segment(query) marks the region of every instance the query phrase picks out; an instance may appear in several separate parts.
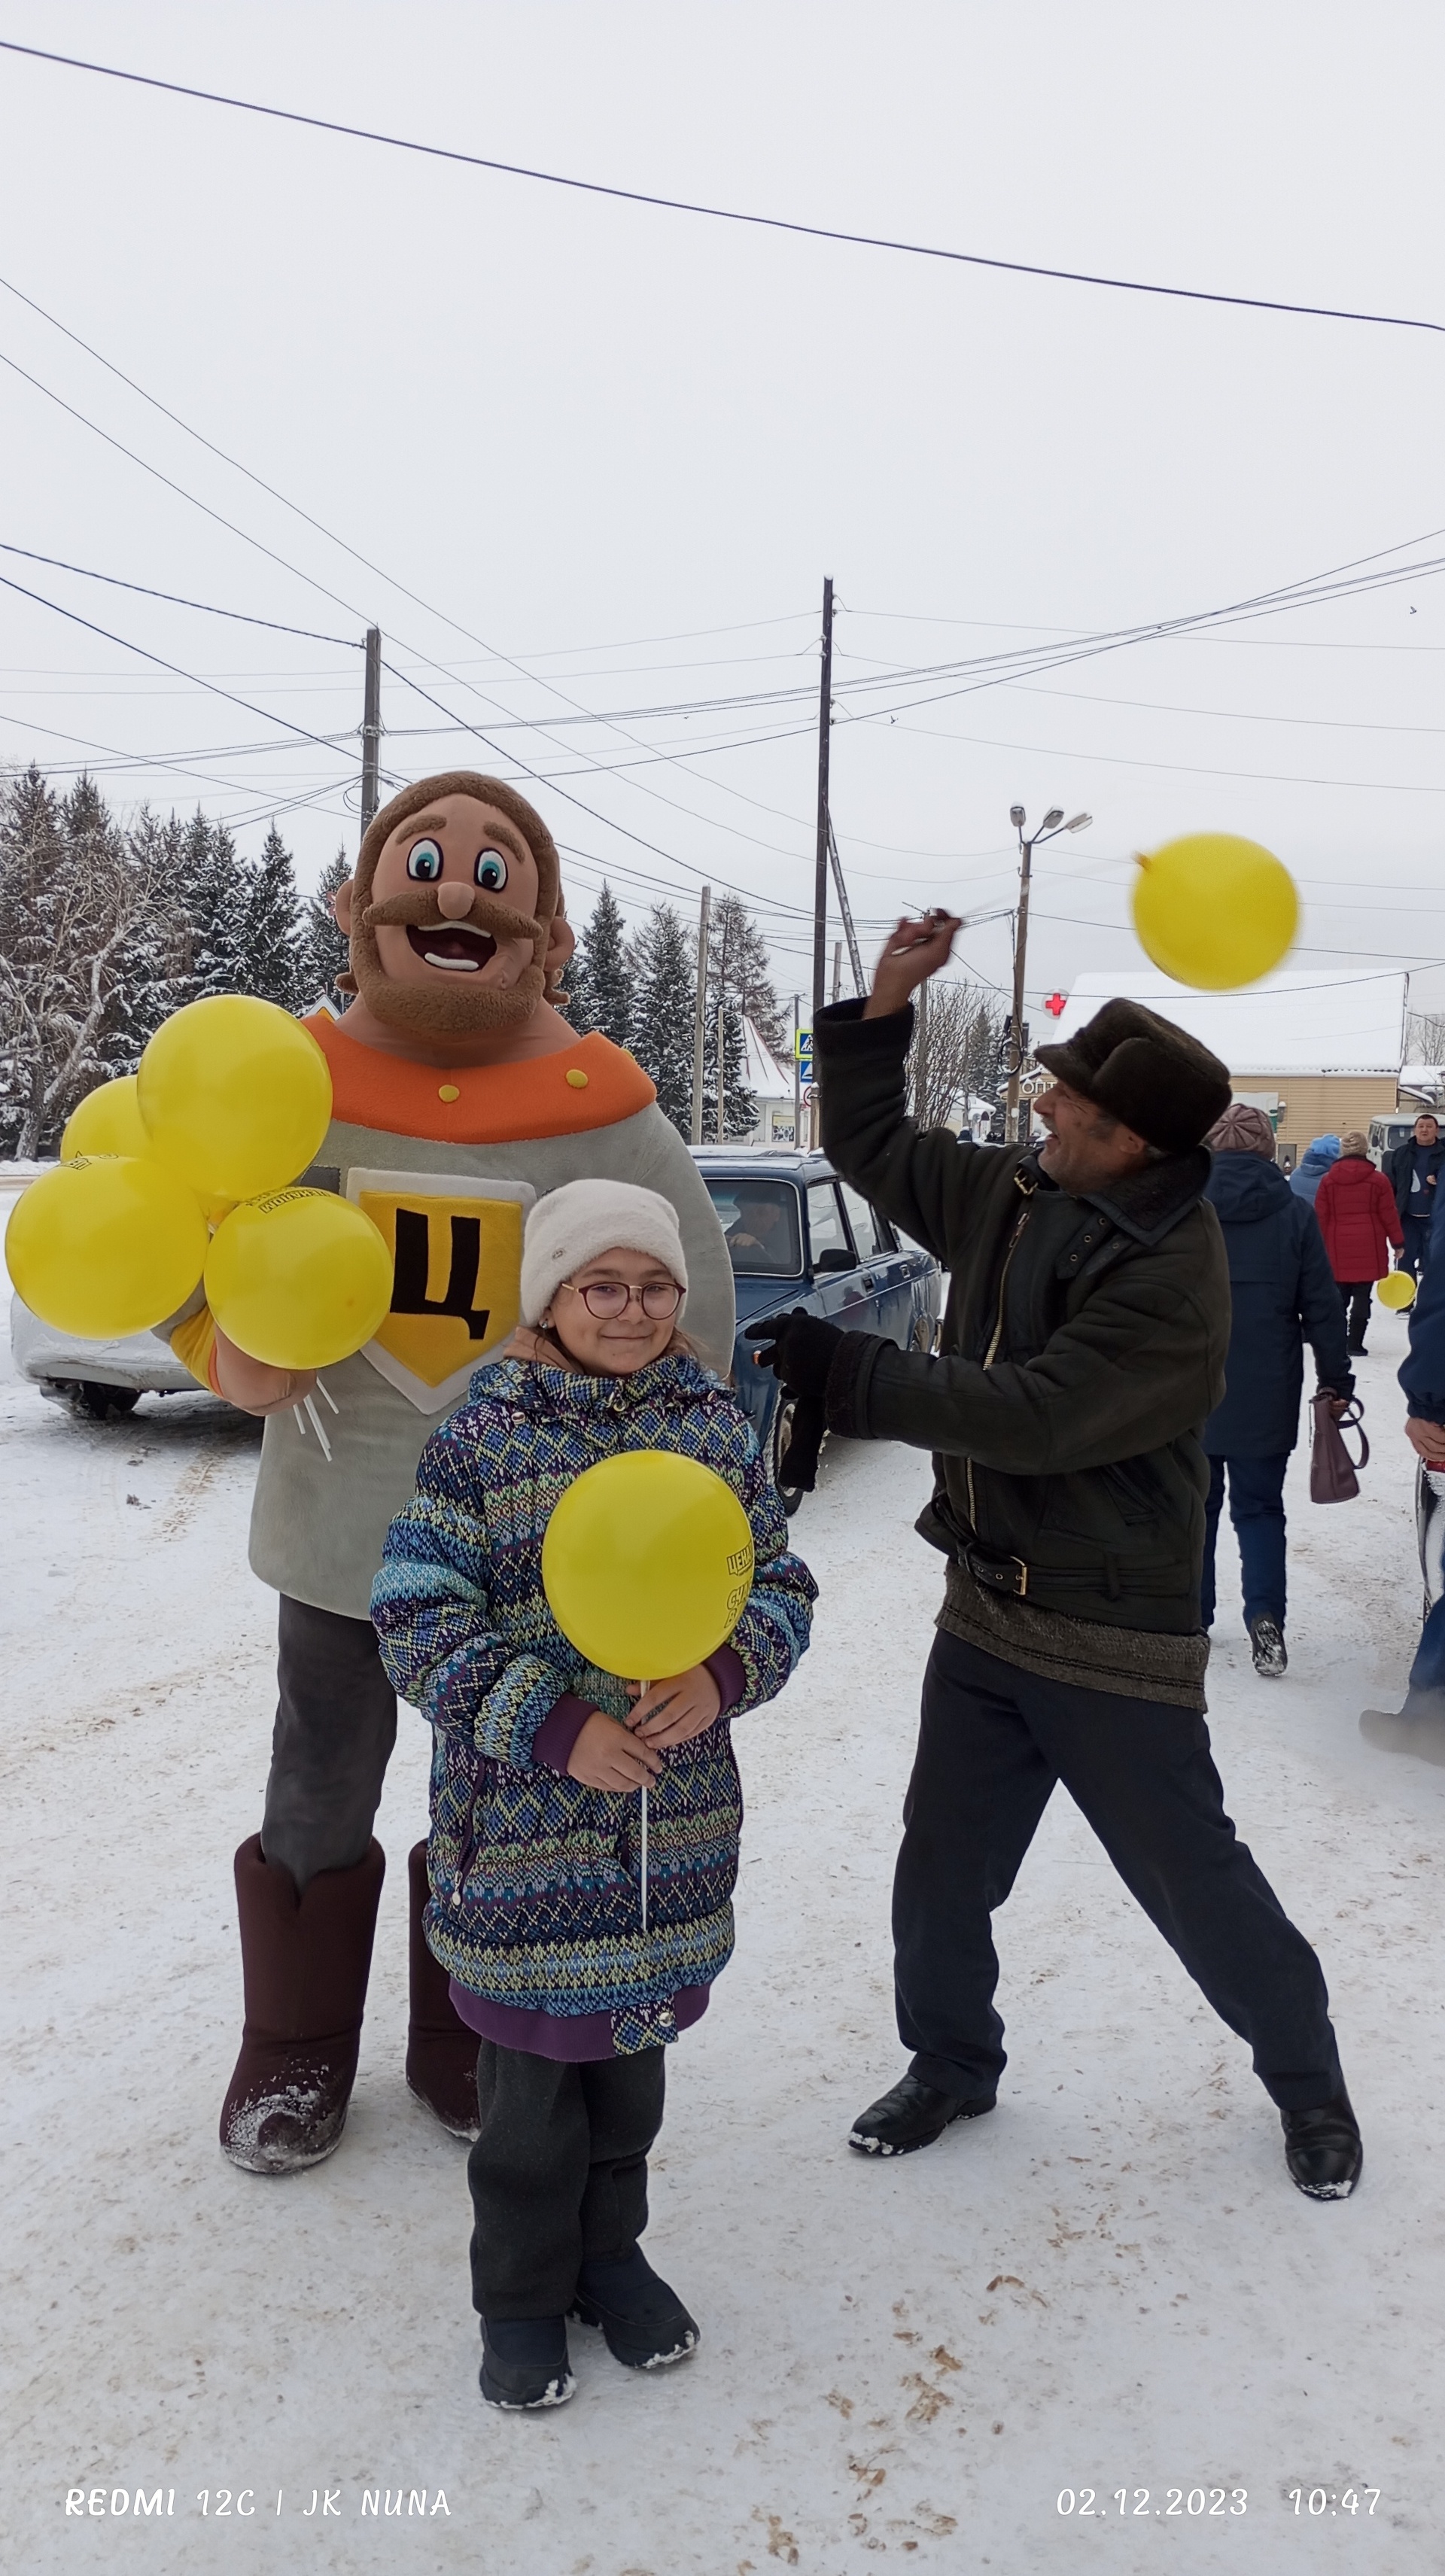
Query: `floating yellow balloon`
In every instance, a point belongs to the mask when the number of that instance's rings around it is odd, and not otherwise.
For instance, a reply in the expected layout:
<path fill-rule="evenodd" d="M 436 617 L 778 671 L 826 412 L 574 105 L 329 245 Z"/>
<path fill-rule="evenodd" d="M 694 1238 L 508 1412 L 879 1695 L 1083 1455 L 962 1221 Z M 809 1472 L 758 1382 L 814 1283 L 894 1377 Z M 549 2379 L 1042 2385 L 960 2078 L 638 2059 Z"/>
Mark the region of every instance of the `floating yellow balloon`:
<path fill-rule="evenodd" d="M 1132 892 L 1136 933 L 1149 958 L 1174 980 L 1200 989 L 1223 990 L 1255 983 L 1281 962 L 1294 940 L 1298 924 L 1298 898 L 1292 878 L 1277 857 L 1254 842 L 1226 834 L 1194 834 L 1177 839 L 1138 859 L 1139 874 Z"/>
<path fill-rule="evenodd" d="M 1406 1271 L 1394 1270 L 1376 1283 L 1375 1292 L 1377 1301 L 1386 1308 L 1398 1311 L 1405 1310 L 1414 1302 L 1417 1284 L 1413 1276 Z"/>
<path fill-rule="evenodd" d="M 138 1105 L 136 1076 L 131 1075 L 109 1080 L 88 1094 L 78 1105 L 65 1125 L 60 1144 L 60 1159 L 63 1164 L 81 1156 L 148 1156 L 151 1147 Z"/>
<path fill-rule="evenodd" d="M 143 1157 L 78 1158 L 65 1162 L 30 1185 L 16 1202 L 5 1240 L 6 1261 L 17 1293 L 30 1309 L 57 1330 L 89 1339 L 118 1338 L 151 1328 L 183 1305 L 201 1276 L 207 1241 L 205 1218 L 194 1194 L 160 1165 Z"/>
<path fill-rule="evenodd" d="M 360 1349 L 374 1334 L 391 1305 L 392 1261 L 379 1230 L 358 1207 L 330 1192 L 293 1188 L 238 1206 L 215 1231 L 205 1263 L 205 1288 L 210 1311 L 223 1332 L 251 1357 L 283 1369 L 314 1369 L 332 1364 Z"/>
<path fill-rule="evenodd" d="M 652 1680 L 673 1675 L 701 1662 L 730 1636 L 750 1595 L 753 1571 L 751 1526 L 739 1500 L 722 1478 L 695 1460 L 659 1451 L 624 1452 L 585 1471 L 564 1493 L 549 1520 L 542 1551 L 543 1584 L 557 1625 L 592 1666 L 623 1678 Z"/>
<path fill-rule="evenodd" d="M 130 1155 L 156 1159 L 139 1107 L 137 1076 L 121 1076 L 97 1087 L 80 1102 L 67 1123 L 61 1138 L 60 1160 L 65 1163 L 81 1155 L 94 1156 Z M 194 1192 L 208 1221 L 218 1223 L 236 1201 L 199 1189 Z"/>
<path fill-rule="evenodd" d="M 141 1056 L 137 1096 L 152 1153 L 194 1189 L 228 1201 L 250 1200 L 285 1187 L 314 1159 L 331 1117 L 330 1073 L 321 1050 L 300 1024 L 275 1005 L 251 997 L 219 996 L 188 1005 L 158 1029 Z"/>

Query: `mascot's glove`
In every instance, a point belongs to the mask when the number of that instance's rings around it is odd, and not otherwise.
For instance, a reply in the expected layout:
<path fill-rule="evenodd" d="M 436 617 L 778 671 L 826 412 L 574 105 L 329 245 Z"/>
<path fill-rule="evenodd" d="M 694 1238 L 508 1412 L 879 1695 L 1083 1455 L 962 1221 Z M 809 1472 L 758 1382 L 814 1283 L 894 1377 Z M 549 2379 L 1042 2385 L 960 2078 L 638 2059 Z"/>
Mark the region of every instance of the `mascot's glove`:
<path fill-rule="evenodd" d="M 748 1328 L 744 1338 L 763 1344 L 756 1363 L 772 1370 L 795 1400 L 786 1448 L 778 1463 L 779 1482 L 785 1487 L 811 1491 L 815 1485 L 822 1440 L 828 1428 L 861 1437 L 863 1426 L 855 1421 L 852 1398 L 864 1360 L 876 1338 L 844 1331 L 796 1307 L 785 1317 L 772 1317 Z"/>

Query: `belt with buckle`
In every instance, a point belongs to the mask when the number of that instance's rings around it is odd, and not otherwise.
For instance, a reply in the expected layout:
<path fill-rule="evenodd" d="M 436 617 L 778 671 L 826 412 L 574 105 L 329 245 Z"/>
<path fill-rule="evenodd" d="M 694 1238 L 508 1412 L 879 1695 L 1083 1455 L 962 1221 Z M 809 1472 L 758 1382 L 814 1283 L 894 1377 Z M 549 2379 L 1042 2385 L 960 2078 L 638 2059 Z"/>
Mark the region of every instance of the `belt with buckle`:
<path fill-rule="evenodd" d="M 987 1588 L 1022 1599 L 1027 1595 L 1030 1571 L 1026 1561 L 1017 1557 L 999 1558 L 986 1555 L 972 1544 L 964 1546 L 962 1554 L 964 1564 L 977 1581 Z"/>

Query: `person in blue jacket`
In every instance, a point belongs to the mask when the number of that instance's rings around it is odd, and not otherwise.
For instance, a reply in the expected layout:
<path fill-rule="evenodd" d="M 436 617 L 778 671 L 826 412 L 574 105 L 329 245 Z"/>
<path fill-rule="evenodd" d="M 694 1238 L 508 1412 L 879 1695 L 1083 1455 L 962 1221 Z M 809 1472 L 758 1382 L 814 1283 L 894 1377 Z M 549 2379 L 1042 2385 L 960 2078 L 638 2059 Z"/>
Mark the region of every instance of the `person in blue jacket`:
<path fill-rule="evenodd" d="M 1402 1709 L 1397 1712 L 1366 1709 L 1359 1720 L 1362 1734 L 1382 1750 L 1405 1752 L 1445 1767 L 1445 1245 L 1440 1204 L 1435 1206 L 1430 1253 L 1410 1315 L 1409 1350 L 1398 1375 L 1407 1400 L 1406 1434 L 1417 1456 L 1416 1515 L 1426 1614 Z"/>
<path fill-rule="evenodd" d="M 1341 1301 L 1312 1208 L 1278 1169 L 1271 1121 L 1258 1109 L 1235 1101 L 1205 1138 L 1216 1157 L 1205 1193 L 1223 1229 L 1231 1285 L 1232 1317 L 1224 1396 L 1201 1435 L 1211 1472 L 1201 1595 L 1202 1624 L 1211 1627 L 1216 1603 L 1215 1550 L 1226 1485 L 1242 1561 L 1244 1614 L 1257 1673 L 1276 1678 L 1285 1672 L 1286 1538 L 1283 1486 L 1288 1459 L 1299 1438 L 1304 1340 L 1312 1345 L 1320 1386 L 1343 1401 L 1353 1390 Z"/>
<path fill-rule="evenodd" d="M 1291 1191 L 1313 1208 L 1320 1183 L 1326 1172 L 1340 1156 L 1340 1137 L 1335 1134 L 1324 1134 L 1312 1140 L 1287 1184 Z"/>

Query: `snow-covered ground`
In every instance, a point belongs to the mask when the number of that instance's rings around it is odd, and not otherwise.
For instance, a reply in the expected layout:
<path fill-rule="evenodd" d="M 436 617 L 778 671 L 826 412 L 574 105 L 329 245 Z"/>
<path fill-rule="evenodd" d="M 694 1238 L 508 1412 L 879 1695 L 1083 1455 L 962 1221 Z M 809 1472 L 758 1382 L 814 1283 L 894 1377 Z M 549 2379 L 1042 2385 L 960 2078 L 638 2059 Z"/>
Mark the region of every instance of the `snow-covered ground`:
<path fill-rule="evenodd" d="M 1286 2181 L 1277 2120 L 1244 2058 L 1125 1895 L 1065 1797 L 1057 1796 L 999 1931 L 1012 2061 L 999 2113 L 897 2167 L 862 2162 L 843 2146 L 849 2116 L 897 2073 L 887 1934 L 890 1868 L 939 1571 L 910 1528 L 928 1473 L 917 1455 L 837 1446 L 795 1532 L 822 1583 L 816 1645 L 783 1704 L 737 1730 L 749 1802 L 737 1956 L 703 2025 L 674 2051 L 648 2248 L 704 2322 L 697 2361 L 655 2382 L 625 2375 L 578 2329 L 579 2397 L 558 2417 L 515 2421 L 482 2409 L 466 2265 L 465 2159 L 403 2087 L 405 1853 L 425 1821 L 422 1728 L 406 1717 L 378 1831 L 390 1856 L 360 2078 L 342 2151 L 315 2173 L 277 2183 L 238 2175 L 218 2155 L 214 2125 L 240 2018 L 229 1856 L 257 1820 L 270 1728 L 272 1603 L 244 1568 L 255 1429 L 201 1398 L 148 1399 L 128 1424 L 83 1427 L 14 1380 L 2 1386 L 7 2070 L 5 2561 L 20 2570 L 462 2569 L 531 2576 L 850 2576 L 888 2558 L 934 2569 L 1430 2570 L 1439 2567 L 1440 2355 L 1445 2336 L 1439 1875 L 1445 1772 L 1372 1752 L 1356 1734 L 1362 1704 L 1399 1698 L 1418 1615 L 1407 1459 L 1393 1374 L 1404 1326 L 1380 1316 L 1362 1378 L 1376 1448 L 1362 1501 L 1315 1511 L 1295 1460 L 1289 1678 L 1269 1686 L 1251 1673 L 1228 1551 L 1211 1718 L 1233 1810 L 1285 1902 L 1322 1950 L 1368 2152 L 1362 2190 L 1348 2206 L 1311 2206 Z M 157 2486 L 175 2499 L 168 2519 L 107 2510 Z M 1326 2491 L 1323 2515 L 1296 2514 L 1290 2489 Z M 108 2509 L 66 2517 L 70 2489 Z"/>

